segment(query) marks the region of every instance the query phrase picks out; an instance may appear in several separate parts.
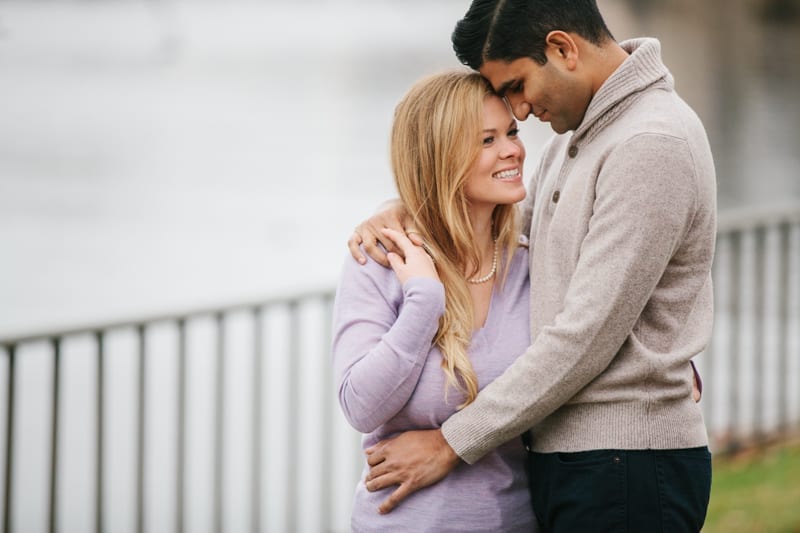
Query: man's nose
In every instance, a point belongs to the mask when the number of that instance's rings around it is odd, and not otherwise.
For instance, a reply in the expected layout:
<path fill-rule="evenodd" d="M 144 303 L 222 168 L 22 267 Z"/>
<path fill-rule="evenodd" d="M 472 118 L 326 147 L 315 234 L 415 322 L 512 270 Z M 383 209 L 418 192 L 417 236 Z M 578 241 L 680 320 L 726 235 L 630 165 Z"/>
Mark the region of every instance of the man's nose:
<path fill-rule="evenodd" d="M 531 106 L 522 98 L 522 95 L 512 95 L 508 97 L 511 107 L 513 113 L 518 120 L 522 121 L 526 120 L 529 115 L 531 110 Z"/>

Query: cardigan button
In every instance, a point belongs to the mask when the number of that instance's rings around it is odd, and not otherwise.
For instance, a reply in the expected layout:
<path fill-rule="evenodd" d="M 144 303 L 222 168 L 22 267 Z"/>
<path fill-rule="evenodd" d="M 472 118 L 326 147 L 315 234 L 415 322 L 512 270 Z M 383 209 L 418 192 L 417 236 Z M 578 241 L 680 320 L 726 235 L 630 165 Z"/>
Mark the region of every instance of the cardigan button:
<path fill-rule="evenodd" d="M 553 192 L 552 199 L 553 203 L 558 203 L 558 202 L 560 198 L 560 192 L 561 191 L 557 190 Z"/>
<path fill-rule="evenodd" d="M 568 154 L 570 158 L 574 158 L 577 156 L 578 152 L 578 147 L 575 145 L 571 145 L 568 150 Z"/>

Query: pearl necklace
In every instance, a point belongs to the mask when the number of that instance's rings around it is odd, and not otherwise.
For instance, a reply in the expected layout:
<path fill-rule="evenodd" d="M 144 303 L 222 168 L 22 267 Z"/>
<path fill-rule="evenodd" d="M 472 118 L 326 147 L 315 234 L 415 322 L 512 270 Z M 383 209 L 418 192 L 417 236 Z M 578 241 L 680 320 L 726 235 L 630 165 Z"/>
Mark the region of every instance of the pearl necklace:
<path fill-rule="evenodd" d="M 496 240 L 495 238 L 494 243 L 493 259 L 492 266 L 490 272 L 486 275 L 482 277 L 469 279 L 467 281 L 474 284 L 480 284 L 488 281 L 494 277 L 496 273 L 497 267 L 497 247 Z"/>

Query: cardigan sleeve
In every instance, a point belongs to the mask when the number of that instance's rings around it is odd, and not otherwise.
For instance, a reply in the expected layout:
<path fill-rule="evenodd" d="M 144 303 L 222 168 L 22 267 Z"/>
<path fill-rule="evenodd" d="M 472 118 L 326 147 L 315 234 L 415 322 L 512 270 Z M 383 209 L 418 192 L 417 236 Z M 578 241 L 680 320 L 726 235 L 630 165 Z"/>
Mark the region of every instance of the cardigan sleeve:
<path fill-rule="evenodd" d="M 338 384 L 338 398 L 345 417 L 354 428 L 363 433 L 369 433 L 392 418 L 407 402 L 416 386 L 444 311 L 444 287 L 438 280 L 426 278 L 411 278 L 401 287 L 393 271 L 383 267 L 369 259 L 367 265 L 359 266 L 348 254 L 334 304 L 332 354 L 334 371 Z"/>
<path fill-rule="evenodd" d="M 526 352 L 497 379 L 482 390 L 474 402 L 448 419 L 442 427 L 445 438 L 461 458 L 471 464 L 489 451 L 533 426 L 565 403 L 607 368 L 630 333 L 671 260 L 692 225 L 697 206 L 697 178 L 688 146 L 684 140 L 660 134 L 641 134 L 618 146 L 606 161 L 597 178 L 594 209 L 575 270 L 569 282 L 562 309 L 551 324 L 543 328 Z"/>

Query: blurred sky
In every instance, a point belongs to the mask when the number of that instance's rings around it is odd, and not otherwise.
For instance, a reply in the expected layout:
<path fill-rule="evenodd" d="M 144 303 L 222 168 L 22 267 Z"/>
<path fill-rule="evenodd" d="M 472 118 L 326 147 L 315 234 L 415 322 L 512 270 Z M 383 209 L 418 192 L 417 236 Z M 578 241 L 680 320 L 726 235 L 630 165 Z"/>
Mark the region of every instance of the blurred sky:
<path fill-rule="evenodd" d="M 0 335 L 332 287 L 336 281 L 350 230 L 394 192 L 387 162 L 387 141 L 393 105 L 415 79 L 442 68 L 458 66 L 450 48 L 449 31 L 468 5 L 467 0 L 413 1 L 366 0 L 190 2 L 186 0 L 42 1 L 5 0 L 0 5 Z M 599 0 L 617 40 L 645 34 L 661 38 L 666 62 L 676 76 L 678 90 L 706 122 L 717 162 L 721 209 L 752 205 L 766 206 L 800 199 L 800 153 L 797 134 L 800 123 L 800 30 L 792 1 L 726 2 Z M 530 170 L 551 130 L 543 124 L 523 125 Z M 772 15 L 764 4 L 791 6 Z"/>

